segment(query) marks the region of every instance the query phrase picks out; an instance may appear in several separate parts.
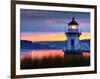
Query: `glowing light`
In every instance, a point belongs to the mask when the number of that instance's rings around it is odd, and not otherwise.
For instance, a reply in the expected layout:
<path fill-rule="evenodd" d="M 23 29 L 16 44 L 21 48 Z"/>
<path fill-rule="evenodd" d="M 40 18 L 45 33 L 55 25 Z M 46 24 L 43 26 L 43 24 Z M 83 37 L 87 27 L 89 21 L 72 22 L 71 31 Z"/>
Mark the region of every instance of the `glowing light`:
<path fill-rule="evenodd" d="M 73 24 L 72 29 L 76 29 L 78 28 L 74 25 Z"/>
<path fill-rule="evenodd" d="M 78 28 L 77 25 L 70 25 L 69 28 L 72 29 L 77 29 Z"/>

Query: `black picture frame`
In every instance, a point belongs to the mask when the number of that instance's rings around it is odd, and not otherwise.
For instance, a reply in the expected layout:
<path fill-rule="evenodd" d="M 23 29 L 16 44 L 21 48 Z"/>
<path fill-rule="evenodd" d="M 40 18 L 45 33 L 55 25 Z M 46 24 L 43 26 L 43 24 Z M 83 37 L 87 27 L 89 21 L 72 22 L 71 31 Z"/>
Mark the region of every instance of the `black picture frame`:
<path fill-rule="evenodd" d="M 95 5 L 86 5 L 74 4 L 60 3 L 56 3 L 42 2 L 27 1 L 22 1 L 12 0 L 11 3 L 11 79 L 22 78 L 37 77 L 53 76 L 57 76 L 68 75 L 73 75 L 86 74 L 90 74 L 97 73 L 97 6 Z M 63 7 L 67 7 L 80 8 L 80 9 L 83 8 L 89 8 L 94 10 L 94 70 L 88 71 L 83 71 L 69 72 L 52 73 L 40 74 L 34 74 L 20 75 L 16 75 L 16 27 L 17 29 L 16 24 L 16 4 L 35 5 L 51 6 Z"/>

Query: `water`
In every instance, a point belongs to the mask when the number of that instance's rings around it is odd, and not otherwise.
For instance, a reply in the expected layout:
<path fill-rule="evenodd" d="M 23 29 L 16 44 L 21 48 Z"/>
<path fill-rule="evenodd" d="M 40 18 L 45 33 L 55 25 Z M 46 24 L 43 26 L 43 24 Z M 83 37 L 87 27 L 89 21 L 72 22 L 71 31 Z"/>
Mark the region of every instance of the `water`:
<path fill-rule="evenodd" d="M 25 50 L 21 50 L 21 59 L 26 58 L 37 59 L 38 58 L 39 59 L 51 57 L 55 57 L 59 56 L 60 57 L 64 57 L 64 53 L 63 50 L 27 50 L 23 49 Z M 89 57 L 90 55 L 90 53 L 88 52 L 84 52 L 81 54 L 85 57 Z"/>

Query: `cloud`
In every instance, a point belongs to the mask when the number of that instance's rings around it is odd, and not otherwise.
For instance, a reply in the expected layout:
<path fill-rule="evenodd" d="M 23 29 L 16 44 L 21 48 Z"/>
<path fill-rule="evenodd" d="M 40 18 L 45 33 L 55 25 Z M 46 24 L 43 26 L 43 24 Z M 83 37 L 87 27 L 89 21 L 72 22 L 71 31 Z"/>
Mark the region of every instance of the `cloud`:
<path fill-rule="evenodd" d="M 21 9 L 21 32 L 65 32 L 65 30 L 66 30 L 68 26 L 67 24 L 71 21 L 73 16 L 77 19 L 76 20 L 79 24 L 79 28 L 80 28 L 82 32 L 89 32 L 90 30 L 89 31 L 90 27 L 90 19 L 89 21 L 90 17 L 90 13 L 88 12 L 78 12 L 62 11 L 54 11 L 42 10 L 26 9 Z M 84 27 L 86 28 L 83 28 Z"/>

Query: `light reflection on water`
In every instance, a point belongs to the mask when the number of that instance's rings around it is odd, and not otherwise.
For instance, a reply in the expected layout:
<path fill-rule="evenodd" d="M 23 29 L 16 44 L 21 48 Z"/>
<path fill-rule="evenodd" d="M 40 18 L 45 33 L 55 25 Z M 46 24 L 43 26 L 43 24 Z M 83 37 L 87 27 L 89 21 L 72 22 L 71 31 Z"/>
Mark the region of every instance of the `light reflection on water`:
<path fill-rule="evenodd" d="M 33 50 L 29 51 L 25 50 L 21 53 L 21 59 L 26 58 L 30 58 L 35 59 L 36 58 L 40 59 L 46 57 L 44 58 L 53 57 L 59 56 L 60 57 L 64 57 L 64 52 L 61 50 Z"/>
<path fill-rule="evenodd" d="M 53 57 L 59 56 L 60 57 L 64 57 L 64 52 L 61 50 L 24 50 L 22 51 L 21 52 L 21 59 L 26 58 L 30 58 L 35 59 L 36 58 L 40 59 L 44 58 Z M 89 57 L 90 55 L 90 53 L 88 52 L 84 52 L 81 54 L 85 57 Z"/>

